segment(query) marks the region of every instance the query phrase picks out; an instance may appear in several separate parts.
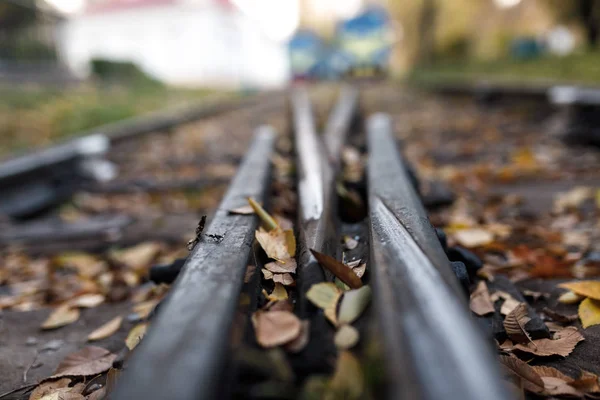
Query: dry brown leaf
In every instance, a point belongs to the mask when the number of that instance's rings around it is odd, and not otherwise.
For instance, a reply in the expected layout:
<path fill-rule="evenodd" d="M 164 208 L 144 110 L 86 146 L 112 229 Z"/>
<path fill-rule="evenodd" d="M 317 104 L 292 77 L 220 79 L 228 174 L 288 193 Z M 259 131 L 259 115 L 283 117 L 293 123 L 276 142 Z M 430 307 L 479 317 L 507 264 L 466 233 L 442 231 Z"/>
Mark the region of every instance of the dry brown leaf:
<path fill-rule="evenodd" d="M 355 274 L 360 278 L 363 276 L 366 270 L 366 263 L 362 263 L 364 264 L 361 264 L 357 267 L 355 267 L 352 269 Z"/>
<path fill-rule="evenodd" d="M 573 381 L 573 379 L 565 375 L 556 369 L 551 367 L 543 366 L 534 366 L 533 369 L 540 377 L 544 383 L 544 393 L 553 396 L 561 396 L 565 395 L 572 396 L 581 397 L 581 393 L 569 384 Z"/>
<path fill-rule="evenodd" d="M 123 320 L 123 316 L 118 316 L 98 328 L 88 335 L 88 341 L 94 341 L 104 339 L 112 335 L 118 331 L 121 325 Z"/>
<path fill-rule="evenodd" d="M 480 316 L 482 316 L 495 312 L 494 307 L 492 301 L 491 301 L 489 292 L 485 281 L 481 281 L 477 284 L 476 288 L 470 296 L 470 307 L 471 311 Z"/>
<path fill-rule="evenodd" d="M 101 304 L 105 301 L 105 296 L 101 294 L 85 294 L 72 299 L 69 302 L 69 304 L 74 307 L 87 308 L 93 308 Z"/>
<path fill-rule="evenodd" d="M 79 309 L 73 308 L 68 304 L 63 304 L 65 305 L 60 306 L 53 311 L 44 322 L 41 327 L 43 330 L 53 329 L 65 326 L 70 324 L 78 320 L 80 313 Z"/>
<path fill-rule="evenodd" d="M 309 341 L 310 337 L 310 320 L 301 320 L 301 329 L 300 333 L 297 338 L 293 340 L 285 345 L 285 350 L 292 353 L 297 353 L 301 351 L 305 348 Z M 272 312 L 276 310 L 271 309 Z"/>
<path fill-rule="evenodd" d="M 584 393 L 596 393 L 600 392 L 600 387 L 598 377 L 597 375 L 587 371 L 581 371 L 581 376 L 577 379 L 570 382 L 570 385 Z"/>
<path fill-rule="evenodd" d="M 286 259 L 284 262 L 276 261 L 265 264 L 265 269 L 266 269 L 274 273 L 296 273 L 297 265 L 296 260 L 292 258 L 290 259 Z"/>
<path fill-rule="evenodd" d="M 95 256 L 85 253 L 64 253 L 54 258 L 53 260 L 58 266 L 75 269 L 80 276 L 84 277 L 93 278 L 107 270 L 108 267 L 105 261 L 100 260 Z"/>
<path fill-rule="evenodd" d="M 565 324 L 567 323 L 571 323 L 577 321 L 578 317 L 577 315 L 564 315 L 546 307 L 542 309 L 543 313 L 554 321 Z"/>
<path fill-rule="evenodd" d="M 509 339 L 507 339 L 501 344 L 498 343 L 498 347 L 502 350 L 508 352 L 508 351 L 512 351 L 514 349 L 514 345 L 512 341 Z"/>
<path fill-rule="evenodd" d="M 359 318 L 368 305 L 371 299 L 371 288 L 367 285 L 359 289 L 355 289 L 344 292 L 340 305 L 338 316 L 338 323 L 343 324 L 350 324 Z"/>
<path fill-rule="evenodd" d="M 531 366 L 523 361 L 513 356 L 504 356 L 499 356 L 501 364 L 509 371 L 513 374 L 519 377 L 522 381 L 525 390 L 535 393 L 541 393 L 544 389 L 544 382 Z"/>
<path fill-rule="evenodd" d="M 111 257 L 130 268 L 137 271 L 145 271 L 156 258 L 158 257 L 162 250 L 162 245 L 157 242 L 146 242 L 126 249 L 112 252 Z"/>
<path fill-rule="evenodd" d="M 82 394 L 74 392 L 72 392 L 67 389 L 63 388 L 51 394 L 49 394 L 41 398 L 40 400 L 85 400 L 85 398 Z"/>
<path fill-rule="evenodd" d="M 362 282 L 358 276 L 350 269 L 345 265 L 334 258 L 311 249 L 310 251 L 317 260 L 319 264 L 327 269 L 342 281 L 347 284 L 350 288 L 354 289 L 358 289 L 362 286 Z"/>
<path fill-rule="evenodd" d="M 509 315 L 507 315 L 504 321 L 504 327 L 508 336 L 513 342 L 522 343 L 532 342 L 532 339 L 525 329 L 525 325 L 531 320 L 528 316 L 528 311 L 527 306 L 523 303 L 522 303 L 514 309 Z"/>
<path fill-rule="evenodd" d="M 287 300 L 277 300 L 271 301 L 264 306 L 263 308 L 264 310 L 277 311 L 288 311 L 292 312 L 294 308 L 290 300 L 286 299 Z"/>
<path fill-rule="evenodd" d="M 255 212 L 251 205 L 246 205 L 240 207 L 229 210 L 228 211 L 229 214 L 240 215 L 248 215 L 255 214 Z"/>
<path fill-rule="evenodd" d="M 262 268 L 261 271 L 265 280 L 269 280 L 273 279 L 274 273 L 266 269 Z"/>
<path fill-rule="evenodd" d="M 576 304 L 582 301 L 585 297 L 579 295 L 571 291 L 567 291 L 558 297 L 558 302 L 564 304 Z"/>
<path fill-rule="evenodd" d="M 286 235 L 280 228 L 274 229 L 268 232 L 262 229 L 255 231 L 255 237 L 269 258 L 284 262 L 292 258 L 290 252 L 288 251 Z"/>
<path fill-rule="evenodd" d="M 554 322 L 548 321 L 549 322 L 545 322 L 545 324 L 551 333 L 552 332 L 557 332 L 563 329 L 565 327 L 561 324 L 559 324 Z"/>
<path fill-rule="evenodd" d="M 87 346 L 81 350 L 67 356 L 59 365 L 51 378 L 56 378 L 66 376 L 87 376 L 100 374 L 108 370 L 118 355 L 112 353 L 105 349 L 95 346 Z"/>
<path fill-rule="evenodd" d="M 342 294 L 340 289 L 333 283 L 329 282 L 321 282 L 323 283 L 313 284 L 306 294 L 306 297 L 316 306 L 324 310 L 325 315 L 335 326 L 337 323 L 337 316 L 336 314 L 338 302 Z"/>
<path fill-rule="evenodd" d="M 288 273 L 283 273 L 285 274 L 274 274 L 273 277 L 273 281 L 277 283 L 281 283 L 283 285 L 287 286 L 294 285 L 295 281 L 293 277 Z"/>
<path fill-rule="evenodd" d="M 509 294 L 509 293 L 502 291 L 495 291 L 490 297 L 492 302 L 496 302 L 499 299 L 503 299 L 504 301 L 501 306 L 500 313 L 505 316 L 511 313 L 521 303 Z"/>
<path fill-rule="evenodd" d="M 471 229 L 465 229 L 457 231 L 453 235 L 454 239 L 461 245 L 465 247 L 471 248 L 483 246 L 492 243 L 494 239 L 494 235 L 490 232 L 486 230 L 477 228 L 473 228 Z"/>
<path fill-rule="evenodd" d="M 142 339 L 146 333 L 148 328 L 148 323 L 140 323 L 132 328 L 129 332 L 125 341 L 126 346 L 129 350 L 133 350 L 139 343 Z"/>
<path fill-rule="evenodd" d="M 539 300 L 541 298 L 548 298 L 551 296 L 547 293 L 545 293 L 529 290 L 526 289 L 522 291 L 523 295 L 527 297 L 530 297 L 535 301 Z"/>
<path fill-rule="evenodd" d="M 343 350 L 347 350 L 355 346 L 358 342 L 360 337 L 359 333 L 357 329 L 349 325 L 342 325 L 335 334 L 334 338 L 334 342 L 337 348 Z"/>
<path fill-rule="evenodd" d="M 106 387 L 102 387 L 97 390 L 96 390 L 87 396 L 86 400 L 105 400 L 107 393 Z"/>
<path fill-rule="evenodd" d="M 569 290 L 581 296 L 588 297 L 596 300 L 600 300 L 600 281 L 575 281 L 573 282 L 563 283 L 558 285 L 558 287 L 564 288 Z"/>
<path fill-rule="evenodd" d="M 555 333 L 554 339 L 538 339 L 526 344 L 516 344 L 513 348 L 525 352 L 540 356 L 546 356 L 559 355 L 564 357 L 568 356 L 579 342 L 584 340 L 584 338 L 575 327 L 567 327 Z"/>
<path fill-rule="evenodd" d="M 583 328 L 587 328 L 591 326 L 600 324 L 600 301 L 595 300 L 590 298 L 587 298 L 581 302 L 578 309 L 578 315 L 581 320 Z"/>
<path fill-rule="evenodd" d="M 255 330 L 256 340 L 262 347 L 267 348 L 278 346 L 293 341 L 300 335 L 302 326 L 301 322 L 293 313 L 285 311 L 269 311 L 267 312 L 259 310 L 252 314 L 252 322 Z"/>
<path fill-rule="evenodd" d="M 36 387 L 30 395 L 28 400 L 39 400 L 46 396 L 55 392 L 57 392 L 57 389 L 67 388 L 71 382 L 72 378 L 63 378 L 59 379 L 42 383 Z"/>

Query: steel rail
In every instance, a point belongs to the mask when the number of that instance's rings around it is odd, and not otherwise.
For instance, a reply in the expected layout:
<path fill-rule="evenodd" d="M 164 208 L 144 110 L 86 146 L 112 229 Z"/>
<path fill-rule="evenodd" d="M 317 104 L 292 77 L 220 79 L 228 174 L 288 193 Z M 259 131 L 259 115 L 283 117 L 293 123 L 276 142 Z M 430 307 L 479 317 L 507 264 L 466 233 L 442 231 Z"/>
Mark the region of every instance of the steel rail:
<path fill-rule="evenodd" d="M 258 220 L 255 215 L 231 215 L 228 210 L 247 204 L 247 197 L 253 196 L 257 201 L 265 201 L 271 171 L 270 160 L 274 145 L 275 133 L 271 127 L 261 127 L 240 167 L 211 224 L 187 260 L 165 302 L 153 320 L 148 333 L 133 355 L 129 366 L 111 398 L 116 399 L 173 399 L 184 400 L 216 398 L 222 384 L 221 378 L 228 359 L 231 328 Z M 219 235 L 219 239 L 212 239 L 207 235 Z"/>
<path fill-rule="evenodd" d="M 356 120 L 358 116 L 358 108 L 359 92 L 356 88 L 349 85 L 344 85 L 340 91 L 339 98 L 327 121 L 323 134 L 323 140 L 329 161 L 333 164 L 334 169 L 338 170 L 340 168 L 342 151 L 343 147 L 346 143 L 348 134 L 352 125 Z"/>
<path fill-rule="evenodd" d="M 491 352 L 469 315 L 468 307 L 462 299 L 459 286 L 448 261 L 405 170 L 394 139 L 391 118 L 385 114 L 378 114 L 368 118 L 367 129 L 369 154 L 368 171 L 371 248 L 371 267 L 375 311 L 382 343 L 387 376 L 387 397 L 395 399 L 424 399 L 491 400 L 508 399 Z"/>

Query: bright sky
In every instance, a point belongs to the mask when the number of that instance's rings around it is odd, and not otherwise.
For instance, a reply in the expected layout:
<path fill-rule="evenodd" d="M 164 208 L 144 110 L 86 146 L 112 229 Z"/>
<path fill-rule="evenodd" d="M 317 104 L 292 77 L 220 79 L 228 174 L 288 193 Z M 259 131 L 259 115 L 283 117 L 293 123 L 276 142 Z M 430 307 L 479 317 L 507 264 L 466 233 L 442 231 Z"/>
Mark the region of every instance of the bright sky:
<path fill-rule="evenodd" d="M 85 5 L 86 0 L 44 0 L 48 3 L 56 8 L 60 11 L 64 13 L 69 14 L 75 13 L 81 11 Z"/>
<path fill-rule="evenodd" d="M 298 26 L 299 22 L 299 0 L 231 0 L 238 8 L 261 26 L 266 34 L 274 40 L 281 41 L 287 40 L 291 36 Z"/>

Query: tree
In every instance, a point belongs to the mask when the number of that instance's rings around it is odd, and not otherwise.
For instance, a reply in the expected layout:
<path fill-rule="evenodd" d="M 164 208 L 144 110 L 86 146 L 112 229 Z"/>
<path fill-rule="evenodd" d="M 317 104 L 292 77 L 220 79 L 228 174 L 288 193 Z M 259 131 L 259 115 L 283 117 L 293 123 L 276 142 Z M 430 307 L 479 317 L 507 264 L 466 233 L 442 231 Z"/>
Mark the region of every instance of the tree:
<path fill-rule="evenodd" d="M 546 0 L 560 19 L 565 22 L 577 22 L 584 28 L 588 45 L 594 49 L 598 46 L 600 39 L 600 0 Z"/>

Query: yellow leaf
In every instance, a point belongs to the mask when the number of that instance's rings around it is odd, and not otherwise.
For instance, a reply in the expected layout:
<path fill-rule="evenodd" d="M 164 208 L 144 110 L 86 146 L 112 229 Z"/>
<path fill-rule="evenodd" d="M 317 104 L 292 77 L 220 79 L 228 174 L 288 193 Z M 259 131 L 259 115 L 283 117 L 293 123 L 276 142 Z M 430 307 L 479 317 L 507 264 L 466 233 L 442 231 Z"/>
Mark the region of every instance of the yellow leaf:
<path fill-rule="evenodd" d="M 53 329 L 68 325 L 78 320 L 80 314 L 79 309 L 73 308 L 68 304 L 64 304 L 53 311 L 44 322 L 41 327 L 46 330 L 49 329 Z"/>
<path fill-rule="evenodd" d="M 123 317 L 119 316 L 114 318 L 105 324 L 101 326 L 88 335 L 88 341 L 92 341 L 99 340 L 106 338 L 112 335 L 119 330 L 122 323 Z"/>
<path fill-rule="evenodd" d="M 337 323 L 337 318 L 336 311 L 338 302 L 342 294 L 340 289 L 333 283 L 329 282 L 321 282 L 323 283 L 313 284 L 306 294 L 306 297 L 316 306 L 324 310 L 325 315 L 335 326 Z"/>
<path fill-rule="evenodd" d="M 578 311 L 579 317 L 582 323 L 583 328 L 587 328 L 591 326 L 600 324 L 600 301 L 589 298 L 584 299 L 579 306 Z"/>
<path fill-rule="evenodd" d="M 130 268 L 137 271 L 142 270 L 146 270 L 162 251 L 162 244 L 155 242 L 147 242 L 122 250 L 114 251 L 111 255 L 114 259 L 124 264 Z"/>
<path fill-rule="evenodd" d="M 260 229 L 255 232 L 256 239 L 264 250 L 268 257 L 285 263 L 287 260 L 292 258 L 288 249 L 286 235 L 281 229 L 277 228 L 268 232 Z"/>
<path fill-rule="evenodd" d="M 571 291 L 567 291 L 558 297 L 558 302 L 564 304 L 576 304 L 580 302 L 585 298 Z"/>
<path fill-rule="evenodd" d="M 365 384 L 363 375 L 359 361 L 348 351 L 342 351 L 339 355 L 337 360 L 335 372 L 330 383 L 330 387 L 332 398 L 351 400 L 362 398 L 365 388 Z"/>
<path fill-rule="evenodd" d="M 148 328 L 148 323 L 142 323 L 133 327 L 130 331 L 125 341 L 126 345 L 129 350 L 133 350 L 139 343 L 145 335 Z"/>
<path fill-rule="evenodd" d="M 133 306 L 132 310 L 142 319 L 146 319 L 158 303 L 160 301 L 157 299 L 152 299 L 154 300 L 150 300 L 139 303 Z"/>
<path fill-rule="evenodd" d="M 587 280 L 589 281 L 578 281 L 563 283 L 558 285 L 559 287 L 567 289 L 581 296 L 588 297 L 596 300 L 600 300 L 600 281 Z"/>
<path fill-rule="evenodd" d="M 338 317 L 339 324 L 349 324 L 355 321 L 363 312 L 369 304 L 371 297 L 371 289 L 368 285 L 358 289 L 350 290 L 345 292 L 341 301 Z"/>
<path fill-rule="evenodd" d="M 280 283 L 275 283 L 275 287 L 271 293 L 267 298 L 271 301 L 276 300 L 276 301 L 280 300 L 284 300 L 288 298 L 288 295 L 286 290 L 284 286 Z"/>
<path fill-rule="evenodd" d="M 254 211 L 261 219 L 269 231 L 279 228 L 276 222 L 272 216 L 266 212 L 262 206 L 251 197 L 250 196 L 247 200 Z"/>

